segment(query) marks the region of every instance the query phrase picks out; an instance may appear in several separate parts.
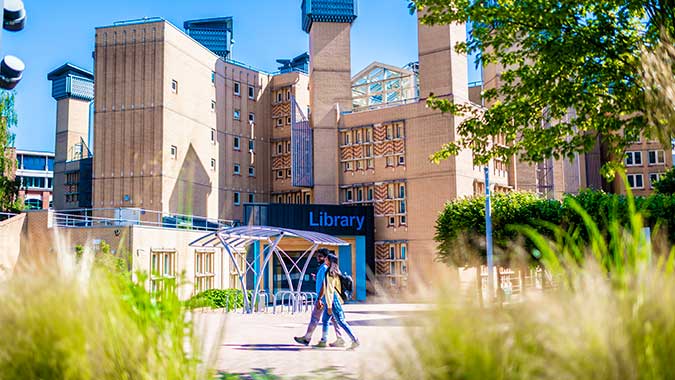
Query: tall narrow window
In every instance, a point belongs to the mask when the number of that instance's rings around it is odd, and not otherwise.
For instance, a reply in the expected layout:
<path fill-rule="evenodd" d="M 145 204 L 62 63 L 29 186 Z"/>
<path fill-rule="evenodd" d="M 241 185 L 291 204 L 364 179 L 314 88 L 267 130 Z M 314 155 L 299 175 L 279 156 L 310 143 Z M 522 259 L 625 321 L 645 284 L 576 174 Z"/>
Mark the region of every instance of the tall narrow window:
<path fill-rule="evenodd" d="M 248 196 L 248 203 L 254 203 L 255 201 L 255 195 L 253 193 L 249 193 Z"/>
<path fill-rule="evenodd" d="M 234 82 L 234 95 L 239 96 L 240 94 L 240 83 L 238 82 Z"/>
<path fill-rule="evenodd" d="M 240 120 L 240 113 L 241 113 L 239 109 L 235 109 L 233 112 L 233 116 L 234 120 Z"/>
<path fill-rule="evenodd" d="M 216 109 L 216 103 L 213 99 L 211 102 L 211 111 L 215 111 Z"/>
<path fill-rule="evenodd" d="M 211 129 L 211 135 L 210 133 L 211 139 L 211 141 L 214 145 L 216 142 L 216 131 L 215 129 Z"/>
<path fill-rule="evenodd" d="M 238 136 L 234 136 L 233 142 L 233 146 L 235 150 L 240 150 L 240 137 Z"/>
<path fill-rule="evenodd" d="M 254 177 L 255 175 L 255 167 L 251 166 L 249 166 L 248 170 L 248 174 L 250 177 Z"/>
<path fill-rule="evenodd" d="M 255 90 L 253 86 L 248 86 L 248 95 L 249 99 L 255 99 Z"/>
<path fill-rule="evenodd" d="M 216 170 L 216 161 L 215 159 L 211 159 L 211 163 L 210 165 L 212 170 Z"/>
<path fill-rule="evenodd" d="M 178 91 L 178 82 L 176 80 L 172 80 L 171 83 L 171 89 L 172 93 L 177 93 Z"/>
<path fill-rule="evenodd" d="M 239 192 L 234 192 L 234 204 L 236 205 L 240 205 L 241 202 L 240 197 L 241 196 Z"/>
<path fill-rule="evenodd" d="M 170 148 L 170 156 L 172 159 L 176 159 L 177 157 L 177 147 L 173 145 Z"/>
<path fill-rule="evenodd" d="M 254 123 L 255 121 L 255 114 L 251 112 L 248 117 L 249 122 Z"/>
<path fill-rule="evenodd" d="M 233 174 L 238 175 L 240 175 L 240 165 L 238 164 L 234 164 L 233 169 Z"/>

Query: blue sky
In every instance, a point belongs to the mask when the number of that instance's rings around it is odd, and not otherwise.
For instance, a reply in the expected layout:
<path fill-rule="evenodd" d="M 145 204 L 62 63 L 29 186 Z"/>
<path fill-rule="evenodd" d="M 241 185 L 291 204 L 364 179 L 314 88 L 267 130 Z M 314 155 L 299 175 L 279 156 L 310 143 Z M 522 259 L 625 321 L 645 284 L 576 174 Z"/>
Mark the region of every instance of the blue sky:
<path fill-rule="evenodd" d="M 206 0 L 190 1 L 168 0 L 24 0 L 28 14 L 27 28 L 17 33 L 4 32 L 2 38 L 2 55 L 16 55 L 25 61 L 27 67 L 23 79 L 17 88 L 16 107 L 20 123 L 16 129 L 16 146 L 21 149 L 53 151 L 56 114 L 56 103 L 51 97 L 51 86 L 46 74 L 67 61 L 89 70 L 93 70 L 94 29 L 98 26 L 109 25 L 116 21 L 156 16 L 163 17 L 181 28 L 184 20 L 233 15 L 235 44 L 233 58 L 256 67 L 272 71 L 276 70 L 276 59 L 293 57 L 308 50 L 308 37 L 300 28 L 300 0 Z M 361 0 L 359 4 L 359 17 L 352 28 L 352 72 L 356 73 L 374 60 L 398 66 L 417 60 L 417 41 L 416 18 L 408 13 L 407 0 Z M 469 70 L 469 81 L 480 80 L 479 75 L 473 68 Z"/>

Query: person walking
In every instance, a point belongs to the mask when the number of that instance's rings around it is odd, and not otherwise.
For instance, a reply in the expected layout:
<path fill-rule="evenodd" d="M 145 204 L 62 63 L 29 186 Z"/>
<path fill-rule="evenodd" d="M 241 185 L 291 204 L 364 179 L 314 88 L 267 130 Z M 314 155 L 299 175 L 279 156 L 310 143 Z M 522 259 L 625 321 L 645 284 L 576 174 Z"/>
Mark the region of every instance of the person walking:
<path fill-rule="evenodd" d="M 310 321 L 305 334 L 302 336 L 293 337 L 297 343 L 307 346 L 310 342 L 313 334 L 323 315 L 326 328 L 319 343 L 315 347 L 326 347 L 328 331 L 327 323 L 331 318 L 335 331 L 336 337 L 336 341 L 330 344 L 331 347 L 344 347 L 345 343 L 342 338 L 340 329 L 336 320 L 324 312 L 324 303 L 321 299 L 321 294 L 323 290 L 323 286 L 328 268 L 326 257 L 332 253 L 326 248 L 317 249 L 316 257 L 320 266 L 315 276 L 317 300 L 313 308 Z"/>
<path fill-rule="evenodd" d="M 345 331 L 352 341 L 352 343 L 349 349 L 352 350 L 358 347 L 360 343 L 358 339 L 354 334 L 350 326 L 347 322 L 345 318 L 343 307 L 344 302 L 340 294 L 342 293 L 340 275 L 341 277 L 337 256 L 331 253 L 324 259 L 328 268 L 323 285 L 322 293 L 326 308 L 325 307 L 323 322 L 323 335 L 322 339 L 325 344 L 325 340 L 328 330 L 328 316 L 342 329 Z"/>

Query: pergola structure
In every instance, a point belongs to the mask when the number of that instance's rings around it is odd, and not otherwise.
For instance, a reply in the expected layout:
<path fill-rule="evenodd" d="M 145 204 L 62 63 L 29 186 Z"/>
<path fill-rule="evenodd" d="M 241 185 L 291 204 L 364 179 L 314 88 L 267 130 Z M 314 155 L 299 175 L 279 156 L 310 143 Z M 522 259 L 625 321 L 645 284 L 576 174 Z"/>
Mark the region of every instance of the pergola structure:
<path fill-rule="evenodd" d="M 244 297 L 244 309 L 247 313 L 251 313 L 259 295 L 264 272 L 273 254 L 277 257 L 283 269 L 290 290 L 299 298 L 305 273 L 316 250 L 321 246 L 337 247 L 350 245 L 343 240 L 323 233 L 265 226 L 244 226 L 222 229 L 208 234 L 190 243 L 191 247 L 222 247 L 228 253 L 241 285 Z M 308 248 L 297 258 L 292 257 L 279 246 L 283 238 L 297 238 L 305 240 L 308 244 Z M 258 277 L 249 301 L 246 281 L 246 275 L 251 272 Z M 265 248 L 259 252 L 255 251 L 249 262 L 246 253 L 251 245 L 259 242 L 266 244 Z M 295 287 L 291 275 L 294 269 L 301 273 Z M 243 269 L 236 257 L 238 253 L 244 255 Z M 291 264 L 290 269 L 284 258 L 288 259 Z M 262 265 L 257 266 L 262 257 Z"/>

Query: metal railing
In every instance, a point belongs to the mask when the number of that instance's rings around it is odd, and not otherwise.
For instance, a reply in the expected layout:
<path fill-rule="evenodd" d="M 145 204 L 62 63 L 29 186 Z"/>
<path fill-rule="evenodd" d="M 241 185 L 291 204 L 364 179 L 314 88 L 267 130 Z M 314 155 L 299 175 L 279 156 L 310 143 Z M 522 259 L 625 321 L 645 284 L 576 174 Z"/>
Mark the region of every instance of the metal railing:
<path fill-rule="evenodd" d="M 82 209 L 53 212 L 53 224 L 58 227 L 75 228 L 105 227 L 116 226 L 129 226 L 134 225 L 159 228 L 170 228 L 199 231 L 213 231 L 238 225 L 238 221 L 215 219 L 199 216 L 161 212 L 134 208 L 103 208 L 99 209 Z"/>
<path fill-rule="evenodd" d="M 11 218 L 17 215 L 19 214 L 11 213 L 0 212 L 0 222 Z"/>

